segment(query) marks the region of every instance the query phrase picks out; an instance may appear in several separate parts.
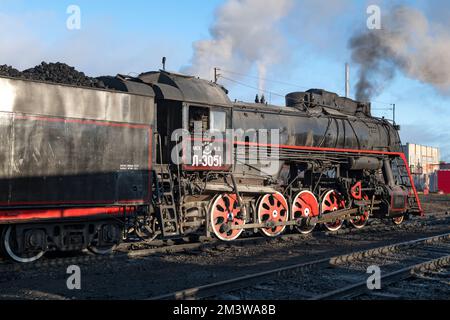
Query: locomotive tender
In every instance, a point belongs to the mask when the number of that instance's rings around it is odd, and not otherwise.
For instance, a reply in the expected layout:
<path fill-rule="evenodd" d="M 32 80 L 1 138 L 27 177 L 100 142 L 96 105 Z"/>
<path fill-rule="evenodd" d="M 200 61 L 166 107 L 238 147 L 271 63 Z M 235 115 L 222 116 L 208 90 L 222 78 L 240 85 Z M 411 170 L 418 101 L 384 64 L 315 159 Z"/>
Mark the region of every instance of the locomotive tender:
<path fill-rule="evenodd" d="M 0 135 L 2 139 L 0 154 L 0 210 L 1 244 L 4 254 L 19 262 L 30 262 L 40 258 L 45 252 L 55 250 L 67 251 L 88 248 L 98 254 L 110 253 L 122 239 L 129 237 L 146 239 L 211 236 L 230 242 L 245 233 L 259 232 L 269 237 L 276 237 L 288 229 L 307 234 L 319 224 L 331 231 L 337 231 L 346 222 L 356 228 L 363 228 L 370 217 L 389 218 L 399 225 L 409 214 L 422 214 L 420 203 L 404 156 L 401 152 L 397 128 L 385 120 L 371 117 L 369 104 L 361 103 L 318 89 L 286 95 L 286 107 L 255 103 L 231 102 L 222 86 L 190 76 L 159 71 L 144 73 L 135 78 L 121 75 L 101 78 L 108 89 L 87 88 L 4 77 L 0 77 Z"/>

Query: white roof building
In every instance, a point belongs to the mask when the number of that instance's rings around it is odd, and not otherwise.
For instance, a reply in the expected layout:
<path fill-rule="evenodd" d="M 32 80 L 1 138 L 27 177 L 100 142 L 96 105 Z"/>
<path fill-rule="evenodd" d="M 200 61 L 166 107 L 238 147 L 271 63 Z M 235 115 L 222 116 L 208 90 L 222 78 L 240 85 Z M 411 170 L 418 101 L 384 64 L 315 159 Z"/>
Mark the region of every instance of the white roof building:
<path fill-rule="evenodd" d="M 439 170 L 440 158 L 440 152 L 439 148 L 409 143 L 405 144 L 407 145 L 402 146 L 403 151 L 406 157 L 417 188 L 420 190 L 430 186 L 430 175 Z"/>

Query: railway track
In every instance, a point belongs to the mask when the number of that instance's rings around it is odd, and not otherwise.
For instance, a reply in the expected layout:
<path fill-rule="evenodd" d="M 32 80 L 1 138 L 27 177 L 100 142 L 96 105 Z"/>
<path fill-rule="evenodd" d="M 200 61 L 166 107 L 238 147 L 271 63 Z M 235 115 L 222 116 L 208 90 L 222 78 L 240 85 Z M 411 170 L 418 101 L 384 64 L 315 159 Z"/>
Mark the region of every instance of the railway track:
<path fill-rule="evenodd" d="M 450 250 L 448 250 L 447 255 L 442 257 L 430 260 L 426 262 L 414 264 L 386 274 L 381 276 L 380 281 L 384 286 L 388 286 L 391 284 L 411 278 L 416 277 L 418 273 L 435 270 L 444 267 L 450 266 Z M 367 281 L 360 281 L 360 282 L 320 295 L 313 297 L 312 300 L 321 300 L 354 299 L 363 295 L 372 295 L 389 297 L 389 295 L 384 293 L 380 293 L 376 291 L 372 294 L 367 288 Z M 397 297 L 401 299 L 401 296 Z"/>
<path fill-rule="evenodd" d="M 150 299 L 214 299 L 241 300 L 262 299 L 310 299 L 314 300 L 329 299 L 350 299 L 368 293 L 367 282 L 367 266 L 378 266 L 381 270 L 380 284 L 383 286 L 412 277 L 420 270 L 429 270 L 450 265 L 450 232 L 436 236 L 409 241 L 343 255 L 335 256 L 318 260 L 265 271 L 222 281 L 154 297 Z"/>
<path fill-rule="evenodd" d="M 256 237 L 241 238 L 229 243 L 225 243 L 219 240 L 213 239 L 201 239 L 195 242 L 190 242 L 186 239 L 181 239 L 176 244 L 173 240 L 165 241 L 155 241 L 151 242 L 141 241 L 124 243 L 118 247 L 117 251 L 110 255 L 96 255 L 85 250 L 82 252 L 64 253 L 50 253 L 40 260 L 29 264 L 19 264 L 0 258 L 0 268 L 25 271 L 30 269 L 69 265 L 74 264 L 93 263 L 113 259 L 143 258 L 161 254 L 180 253 L 198 250 L 208 249 L 220 251 L 229 246 L 242 246 L 269 243 L 272 241 L 287 240 L 300 240 L 309 239 L 305 235 L 294 233 L 287 233 L 276 238 Z M 346 234 L 363 237 L 367 233 L 387 232 L 402 229 L 407 230 L 429 226 L 447 224 L 450 222 L 450 216 L 423 220 L 410 220 L 398 226 L 378 220 L 373 220 L 371 224 L 362 229 L 356 229 L 349 227 L 342 229 L 335 233 L 318 231 L 316 235 L 333 236 L 346 235 Z"/>

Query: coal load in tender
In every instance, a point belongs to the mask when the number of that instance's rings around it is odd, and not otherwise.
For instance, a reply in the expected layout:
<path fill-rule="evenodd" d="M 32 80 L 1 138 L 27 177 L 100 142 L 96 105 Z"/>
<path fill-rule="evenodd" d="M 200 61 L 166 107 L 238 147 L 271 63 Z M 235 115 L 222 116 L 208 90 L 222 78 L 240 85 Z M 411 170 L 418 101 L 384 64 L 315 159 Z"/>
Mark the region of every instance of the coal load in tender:
<path fill-rule="evenodd" d="M 25 70 L 22 73 L 24 77 L 28 79 L 42 81 L 46 81 L 65 84 L 88 87 L 95 87 L 98 81 L 94 78 L 87 77 L 83 72 L 78 72 L 75 68 L 62 63 L 48 63 L 42 62 L 41 64 L 33 68 Z"/>
<path fill-rule="evenodd" d="M 0 75 L 11 77 L 22 77 L 21 72 L 14 68 L 10 66 L 6 65 L 0 65 Z"/>
<path fill-rule="evenodd" d="M 0 75 L 39 81 L 44 81 L 65 84 L 86 87 L 95 87 L 104 88 L 103 83 L 95 78 L 88 77 L 82 72 L 77 71 L 75 68 L 63 63 L 48 63 L 42 62 L 41 64 L 33 68 L 28 69 L 21 72 L 11 67 L 5 65 L 0 67 Z"/>

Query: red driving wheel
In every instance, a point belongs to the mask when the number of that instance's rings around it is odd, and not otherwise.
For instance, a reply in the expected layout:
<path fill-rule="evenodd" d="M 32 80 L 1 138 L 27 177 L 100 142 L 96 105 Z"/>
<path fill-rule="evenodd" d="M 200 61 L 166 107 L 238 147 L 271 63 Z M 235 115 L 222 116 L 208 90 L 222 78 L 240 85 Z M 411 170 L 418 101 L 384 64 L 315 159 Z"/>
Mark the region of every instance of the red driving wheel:
<path fill-rule="evenodd" d="M 369 211 L 365 209 L 364 214 L 363 214 L 354 218 L 349 220 L 352 226 L 356 228 L 356 229 L 360 229 L 364 227 L 367 223 L 369 219 Z M 363 199 L 367 201 L 369 199 L 367 195 L 363 195 Z"/>
<path fill-rule="evenodd" d="M 324 216 L 328 213 L 340 210 L 345 208 L 345 202 L 342 197 L 337 191 L 333 190 L 329 190 L 323 198 L 321 205 L 321 212 Z M 339 220 L 339 219 L 332 222 L 324 223 L 325 226 L 328 230 L 333 232 L 339 230 L 342 226 L 345 220 Z"/>
<path fill-rule="evenodd" d="M 277 192 L 272 194 L 267 194 L 263 196 L 259 199 L 257 207 L 257 211 L 258 223 L 272 223 L 287 222 L 289 218 L 288 209 L 288 204 L 284 196 L 281 193 Z M 261 228 L 262 233 L 267 236 L 272 237 L 278 236 L 280 234 L 285 230 L 286 226 L 284 225 L 280 225 L 267 228 Z"/>
<path fill-rule="evenodd" d="M 319 215 L 319 205 L 317 199 L 313 193 L 305 190 L 298 193 L 294 198 L 291 211 L 292 213 L 292 219 L 297 221 L 300 220 L 301 224 L 296 226 L 296 228 L 300 233 L 305 234 L 311 233 L 315 229 L 316 224 L 309 224 L 309 218 L 316 217 Z"/>
<path fill-rule="evenodd" d="M 402 216 L 404 215 L 392 218 L 393 223 L 396 225 L 400 225 L 402 224 L 404 220 L 404 216 Z"/>
<path fill-rule="evenodd" d="M 210 216 L 211 226 L 214 233 L 220 240 L 227 241 L 231 241 L 236 239 L 240 236 L 244 229 L 230 229 L 231 226 L 241 226 L 245 224 L 244 215 L 240 207 L 239 206 L 236 194 L 221 194 L 214 198 L 210 207 Z"/>

